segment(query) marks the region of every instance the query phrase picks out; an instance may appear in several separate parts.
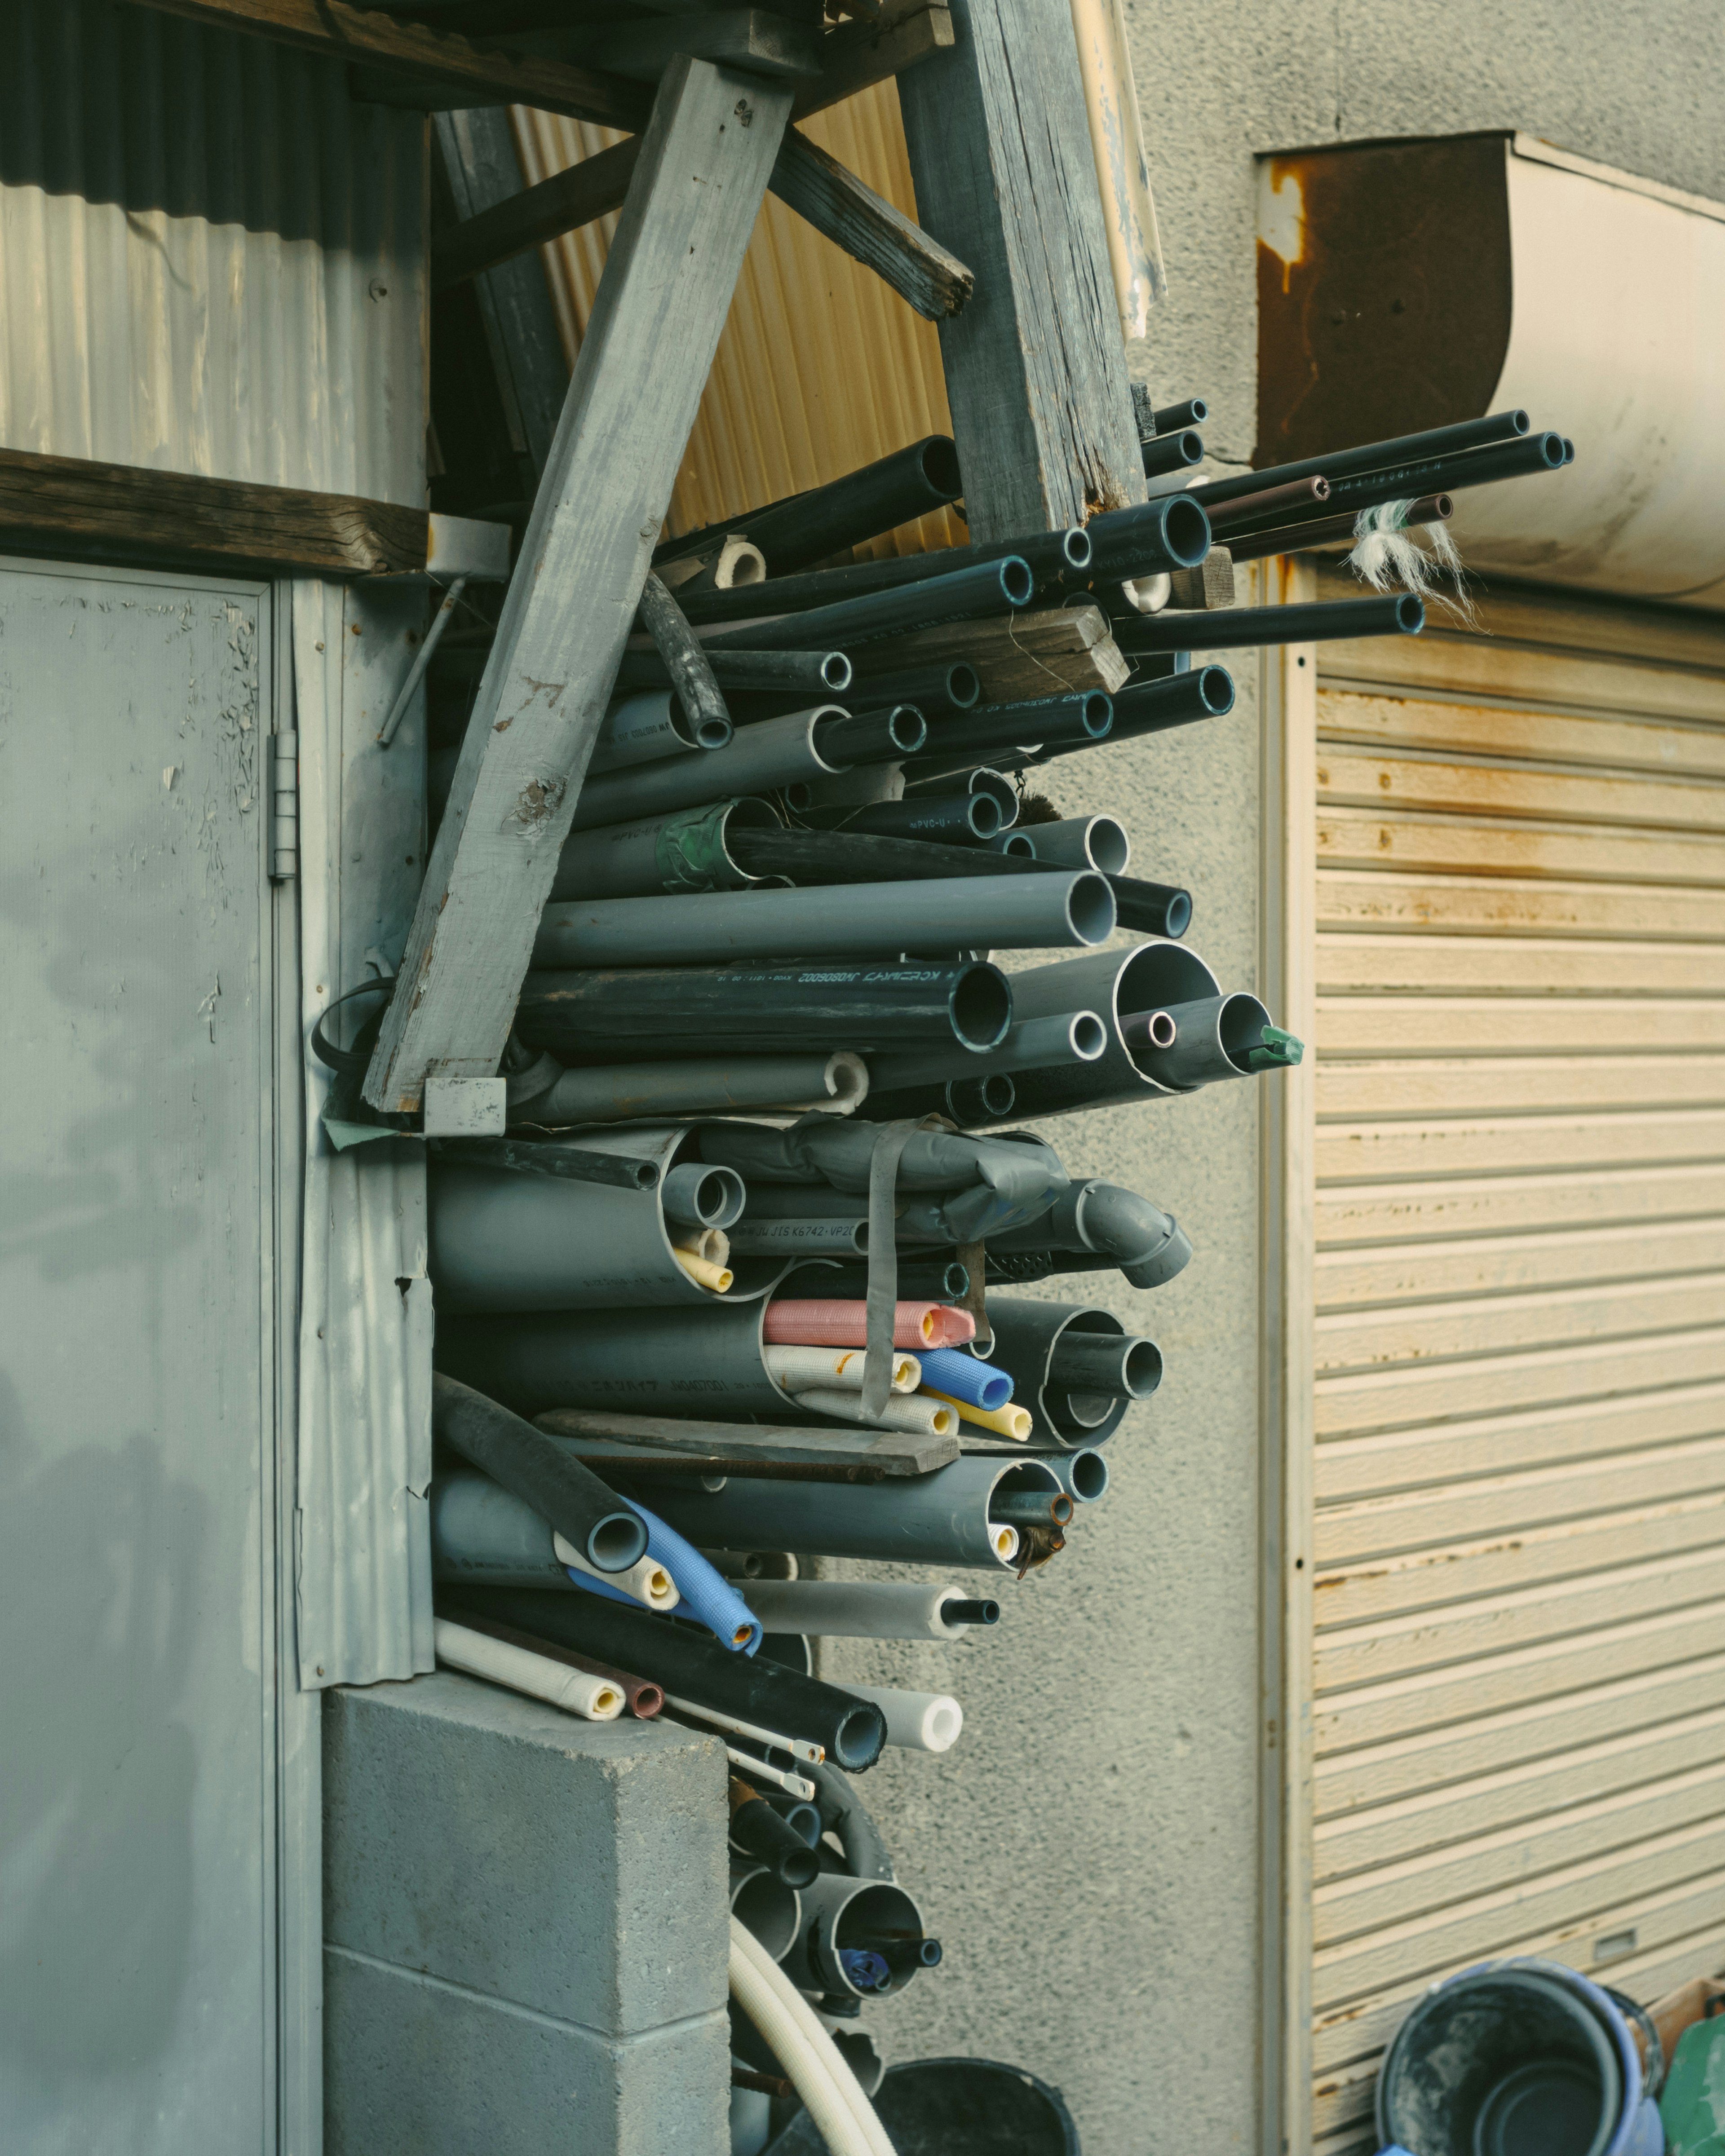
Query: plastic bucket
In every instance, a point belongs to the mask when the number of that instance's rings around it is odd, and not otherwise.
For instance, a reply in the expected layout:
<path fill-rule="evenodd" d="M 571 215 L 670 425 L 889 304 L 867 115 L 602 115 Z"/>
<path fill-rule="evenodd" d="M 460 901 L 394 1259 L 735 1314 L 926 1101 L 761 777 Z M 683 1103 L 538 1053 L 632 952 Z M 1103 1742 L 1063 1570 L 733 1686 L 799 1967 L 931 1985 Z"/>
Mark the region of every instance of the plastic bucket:
<path fill-rule="evenodd" d="M 1617 2127 L 1604 2156 L 1663 2156 L 1664 2136 L 1655 2093 L 1645 2089 L 1640 2053 L 1628 2020 L 1608 1992 L 1579 1972 L 1563 1965 L 1532 1958 L 1521 1958 L 1496 1966 L 1530 1970 L 1553 1979 L 1584 2001 L 1608 2033 L 1617 2052 L 1623 2080 L 1623 2094 Z"/>
<path fill-rule="evenodd" d="M 989 2061 L 955 2057 L 915 2061 L 888 2068 L 873 2102 L 896 2156 L 1081 2156 L 1078 2133 L 1059 2091 L 1022 2069 Z M 764 2156 L 824 2156 L 825 2144 L 808 2113 L 800 2110 L 771 2144 Z"/>
<path fill-rule="evenodd" d="M 1403 2022 L 1386 2056 L 1377 2087 L 1377 2120 L 1380 2139 L 1427 2156 L 1606 2156 L 1615 2143 L 1625 2106 L 1625 2076 L 1618 2045 L 1589 2001 L 1542 1969 L 1502 1964 L 1466 1973 L 1429 1991 Z"/>

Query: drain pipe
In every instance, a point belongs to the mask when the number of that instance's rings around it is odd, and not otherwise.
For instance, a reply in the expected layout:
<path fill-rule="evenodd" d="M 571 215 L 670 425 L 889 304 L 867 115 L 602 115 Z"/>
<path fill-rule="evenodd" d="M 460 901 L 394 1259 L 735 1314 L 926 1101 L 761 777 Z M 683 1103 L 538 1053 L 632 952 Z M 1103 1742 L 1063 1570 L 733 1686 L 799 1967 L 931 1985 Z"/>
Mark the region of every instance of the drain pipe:
<path fill-rule="evenodd" d="M 1191 1091 L 1209 1083 L 1297 1065 L 1303 1053 L 1301 1044 L 1271 1023 L 1268 1012 L 1255 996 L 1239 993 L 1165 1006 L 1176 1030 L 1173 1045 L 1163 1049 L 1147 1039 L 1137 1056 L 1147 1072 L 1162 1084 L 1179 1091 Z"/>
<path fill-rule="evenodd" d="M 1108 1032 L 1101 1014 L 1094 1011 L 1073 1011 L 1016 1021 L 999 1047 L 986 1053 L 987 1075 L 1042 1068 L 1070 1061 L 1091 1062 L 1101 1058 L 1108 1043 Z M 870 1092 L 877 1097 L 905 1089 L 937 1086 L 970 1075 L 958 1055 L 936 1050 L 921 1054 L 887 1054 L 870 1058 Z"/>
<path fill-rule="evenodd" d="M 963 1589 L 948 1583 L 933 1587 L 901 1582 L 798 1580 L 751 1582 L 750 1600 L 768 1630 L 809 1636 L 954 1640 L 999 1621 L 1000 1606 L 997 1599 L 969 1597 Z"/>
<path fill-rule="evenodd" d="M 626 1701 L 622 1689 L 608 1680 L 593 1676 L 442 1618 L 436 1618 L 434 1629 L 437 1659 L 446 1666 L 537 1699 L 586 1720 L 602 1722 L 614 1720 L 622 1713 Z"/>
<path fill-rule="evenodd" d="M 690 718 L 677 695 L 669 688 L 647 690 L 623 696 L 608 706 L 600 722 L 587 773 L 593 777 L 685 756 L 695 751 L 715 751 L 726 747 L 734 732 L 729 719 L 708 716 L 697 724 Z"/>
<path fill-rule="evenodd" d="M 590 899 L 752 888 L 764 877 L 739 863 L 733 848 L 744 831 L 778 832 L 781 825 L 769 803 L 753 798 L 731 798 L 639 821 L 578 832 L 564 844 L 550 896 L 552 903 Z"/>
<path fill-rule="evenodd" d="M 842 696 L 851 685 L 854 673 L 849 656 L 841 650 L 734 651 L 707 650 L 707 661 L 721 689 L 748 696 Z M 670 671 L 655 650 L 632 649 L 625 652 L 618 676 L 620 688 L 664 690 L 672 686 Z M 732 712 L 733 718 L 749 716 L 746 708 Z M 913 696 L 891 701 L 917 701 Z M 726 698 L 734 706 L 736 696 Z"/>
<path fill-rule="evenodd" d="M 582 787 L 571 829 L 578 832 L 705 805 L 722 798 L 770 793 L 798 780 L 836 777 L 848 764 L 824 754 L 820 738 L 821 723 L 849 717 L 842 706 L 826 703 L 742 727 L 726 745 L 699 756 L 669 756 L 591 776 Z M 867 760 L 883 760 L 901 752 L 886 729 Z"/>
<path fill-rule="evenodd" d="M 542 1090 L 511 1103 L 511 1121 L 552 1128 L 592 1123 L 761 1111 L 851 1112 L 867 1095 L 868 1069 L 861 1056 L 843 1050 L 828 1054 L 621 1063 L 592 1069 L 563 1070 L 550 1057 L 542 1058 L 547 1081 Z"/>
<path fill-rule="evenodd" d="M 955 792 L 853 806 L 847 804 L 807 809 L 800 814 L 800 823 L 814 831 L 839 831 L 855 835 L 892 837 L 942 845 L 976 846 L 987 844 L 1004 829 L 1004 814 L 998 801 L 989 793 Z"/>
<path fill-rule="evenodd" d="M 950 1750 L 962 1732 L 964 1718 L 961 1704 L 952 1696 L 846 1681 L 842 1687 L 878 1706 L 885 1717 L 888 1745 L 938 1754 Z"/>
<path fill-rule="evenodd" d="M 442 1373 L 433 1378 L 433 1431 L 437 1440 L 454 1449 L 542 1518 L 581 1553 L 583 1561 L 601 1574 L 619 1574 L 636 1564 L 649 1548 L 649 1531 L 633 1507 L 624 1505 L 607 1486 L 552 1439 L 495 1401 Z"/>

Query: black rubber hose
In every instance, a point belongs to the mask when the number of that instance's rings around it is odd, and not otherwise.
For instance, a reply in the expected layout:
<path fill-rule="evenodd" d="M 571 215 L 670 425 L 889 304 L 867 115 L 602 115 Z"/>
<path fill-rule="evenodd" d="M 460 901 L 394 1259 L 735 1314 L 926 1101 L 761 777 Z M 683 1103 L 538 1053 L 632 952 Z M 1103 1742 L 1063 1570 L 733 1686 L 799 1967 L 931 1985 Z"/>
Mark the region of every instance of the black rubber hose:
<path fill-rule="evenodd" d="M 836 1835 L 845 1852 L 846 1869 L 852 1876 L 893 1882 L 895 1876 L 891 1859 L 876 1826 L 844 1774 L 831 1764 L 809 1765 L 799 1770 L 816 1785 L 816 1799 L 824 1829 Z"/>
<path fill-rule="evenodd" d="M 744 1780 L 733 1774 L 730 1780 L 731 1805 L 730 1836 L 739 1850 L 764 1863 L 780 1883 L 798 1892 L 813 1883 L 819 1871 L 819 1858 L 807 1840 Z"/>
<path fill-rule="evenodd" d="M 555 1440 L 489 1397 L 439 1372 L 434 1376 L 434 1435 L 528 1505 L 602 1573 L 621 1573 L 638 1563 L 646 1550 L 645 1523 L 608 1486 Z"/>

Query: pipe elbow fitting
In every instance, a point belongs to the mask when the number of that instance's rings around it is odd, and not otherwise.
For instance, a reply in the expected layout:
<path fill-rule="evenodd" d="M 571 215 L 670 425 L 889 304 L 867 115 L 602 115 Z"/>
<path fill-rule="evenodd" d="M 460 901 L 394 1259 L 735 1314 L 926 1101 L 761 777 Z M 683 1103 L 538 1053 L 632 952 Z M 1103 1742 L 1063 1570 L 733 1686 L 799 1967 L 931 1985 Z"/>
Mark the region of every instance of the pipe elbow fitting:
<path fill-rule="evenodd" d="M 1075 1225 L 1085 1247 L 1117 1263 L 1129 1285 L 1142 1289 L 1163 1285 L 1183 1270 L 1193 1256 L 1189 1241 L 1172 1217 L 1138 1194 L 1111 1183 L 1094 1181 L 1079 1187 L 1074 1205 Z"/>

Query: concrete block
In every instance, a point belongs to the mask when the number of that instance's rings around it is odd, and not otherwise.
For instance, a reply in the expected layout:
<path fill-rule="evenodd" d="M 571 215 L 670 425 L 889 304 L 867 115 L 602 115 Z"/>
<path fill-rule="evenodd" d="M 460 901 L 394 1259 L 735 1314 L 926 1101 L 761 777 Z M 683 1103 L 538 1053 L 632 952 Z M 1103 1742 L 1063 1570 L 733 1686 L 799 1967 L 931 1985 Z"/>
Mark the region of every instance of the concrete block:
<path fill-rule="evenodd" d="M 331 1691 L 325 1711 L 325 1931 L 326 1943 L 606 2036 L 625 2036 L 725 2008 L 727 1956 L 725 1757 L 720 1743 L 682 1728 L 638 1722 L 588 1723 L 455 1673 L 440 1671 L 404 1682 Z"/>
<path fill-rule="evenodd" d="M 711 2011 L 633 2037 L 617 2039 L 332 1947 L 326 1950 L 326 2156 L 543 2156 L 549 2149 L 588 2156 L 720 2156 L 728 2149 L 728 2025 L 723 2013 Z"/>

